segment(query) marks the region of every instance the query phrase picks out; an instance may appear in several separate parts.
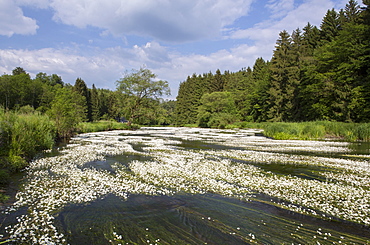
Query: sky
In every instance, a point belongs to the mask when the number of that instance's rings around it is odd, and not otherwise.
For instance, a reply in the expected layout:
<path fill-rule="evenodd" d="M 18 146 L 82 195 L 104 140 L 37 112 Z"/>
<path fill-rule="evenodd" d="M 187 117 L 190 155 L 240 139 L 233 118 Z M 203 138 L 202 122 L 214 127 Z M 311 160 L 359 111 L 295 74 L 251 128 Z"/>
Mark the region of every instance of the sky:
<path fill-rule="evenodd" d="M 175 99 L 181 82 L 193 74 L 213 73 L 217 70 L 236 72 L 248 66 L 252 67 L 256 59 L 260 57 L 266 60 L 271 59 L 276 41 L 280 32 L 286 29 L 289 33 L 298 28 L 302 29 L 308 22 L 319 27 L 322 19 L 328 9 L 334 8 L 338 10 L 345 7 L 347 0 L 104 0 L 0 0 L 0 74 L 10 74 L 15 67 L 22 67 L 33 77 L 40 72 L 59 75 L 65 83 L 74 84 L 77 78 L 82 78 L 91 89 L 92 83 L 98 88 L 116 90 L 116 81 L 132 70 L 146 67 L 156 74 L 158 79 L 168 81 L 172 95 L 167 99 Z"/>

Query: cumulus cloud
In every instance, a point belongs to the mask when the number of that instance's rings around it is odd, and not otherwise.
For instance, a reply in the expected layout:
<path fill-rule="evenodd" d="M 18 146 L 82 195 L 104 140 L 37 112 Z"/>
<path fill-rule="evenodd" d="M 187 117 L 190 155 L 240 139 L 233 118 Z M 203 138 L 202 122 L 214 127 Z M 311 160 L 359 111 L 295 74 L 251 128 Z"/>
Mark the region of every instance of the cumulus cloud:
<path fill-rule="evenodd" d="M 260 50 L 273 50 L 280 31 L 286 30 L 290 33 L 297 28 L 303 29 L 309 21 L 313 25 L 319 26 L 327 10 L 334 7 L 334 3 L 329 0 L 306 0 L 299 4 L 294 4 L 294 1 L 290 0 L 272 0 L 265 6 L 272 11 L 270 18 L 258 23 L 252 27 L 247 29 L 239 29 L 229 33 L 231 33 L 228 38 L 235 39 L 246 39 L 253 40 L 256 47 Z M 281 8 L 281 12 L 278 12 L 279 8 Z M 273 52 L 270 52 L 270 58 Z"/>
<path fill-rule="evenodd" d="M 0 72 L 10 74 L 13 69 L 18 66 L 24 68 L 31 76 L 35 76 L 38 72 L 44 72 L 48 74 L 53 74 L 55 73 L 61 76 L 64 82 L 74 84 L 77 77 L 81 77 L 84 79 L 88 80 L 90 85 L 94 83 L 101 88 L 107 88 L 114 89 L 114 81 L 119 78 L 120 74 L 125 68 L 121 59 L 115 59 L 108 56 L 109 51 L 100 53 L 100 55 L 84 56 L 77 54 L 73 51 L 68 49 L 64 49 L 44 48 L 46 49 L 32 50 L 16 50 L 14 49 L 0 50 Z"/>
<path fill-rule="evenodd" d="M 246 38 L 263 41 L 268 39 L 269 41 L 273 37 L 277 38 L 280 31 L 286 30 L 290 32 L 298 28 L 302 29 L 309 22 L 314 25 L 320 26 L 321 21 L 328 9 L 334 8 L 334 4 L 328 0 L 307 0 L 290 11 L 286 12 L 279 20 L 275 21 L 269 19 L 257 24 L 253 27 L 247 29 L 237 30 L 231 34 L 231 38 L 239 39 Z M 276 17 L 273 13 L 272 18 Z M 285 2 L 284 0 L 279 3 Z M 292 4 L 287 4 L 290 6 Z"/>
<path fill-rule="evenodd" d="M 142 0 L 128 0 L 124 1 L 118 0 L 103 1 L 99 0 L 50 0 L 50 7 L 55 11 L 54 19 L 63 23 L 76 26 L 82 28 L 88 26 L 98 27 L 108 31 L 115 35 L 137 35 L 155 38 L 155 39 L 170 42 L 182 42 L 198 40 L 204 38 L 208 38 L 217 36 L 222 28 L 233 23 L 238 18 L 247 14 L 252 0 L 179 0 L 175 1 L 165 0 L 154 0 L 150 1 Z M 36 0 L 21 0 L 24 1 L 38 1 Z"/>
<path fill-rule="evenodd" d="M 74 84 L 77 77 L 81 77 L 91 87 L 93 83 L 100 88 L 115 89 L 115 81 L 122 77 L 126 70 L 136 69 L 144 65 L 157 74 L 159 79 L 165 80 L 169 82 L 172 93 L 172 98 L 176 98 L 179 83 L 185 80 L 187 76 L 194 73 L 201 74 L 211 71 L 215 73 L 216 69 L 235 71 L 239 70 L 249 64 L 253 64 L 256 58 L 260 57 L 261 53 L 256 47 L 245 45 L 241 45 L 228 50 L 224 49 L 207 55 L 192 54 L 188 55 L 183 55 L 177 52 L 172 51 L 156 42 L 149 42 L 141 46 L 136 45 L 130 48 L 115 47 L 104 49 L 97 49 L 91 50 L 91 56 L 82 55 L 72 49 L 61 49 L 49 48 L 34 50 L 18 50 L 12 49 L 0 50 L 0 72 L 10 74 L 13 69 L 19 66 L 23 68 L 34 77 L 39 72 L 44 72 L 48 74 L 56 73 L 61 76 L 64 82 Z"/>
<path fill-rule="evenodd" d="M 31 18 L 24 16 L 22 9 L 15 4 L 15 2 L 7 0 L 0 0 L 0 35 L 11 36 L 15 34 L 20 34 L 24 35 L 35 34 L 38 27 L 35 20 Z"/>

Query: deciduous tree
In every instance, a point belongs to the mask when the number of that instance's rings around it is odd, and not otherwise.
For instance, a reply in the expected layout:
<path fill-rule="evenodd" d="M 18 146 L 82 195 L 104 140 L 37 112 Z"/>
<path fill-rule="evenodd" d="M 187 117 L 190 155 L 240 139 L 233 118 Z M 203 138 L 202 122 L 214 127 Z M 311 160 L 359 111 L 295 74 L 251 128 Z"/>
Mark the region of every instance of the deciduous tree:
<path fill-rule="evenodd" d="M 125 101 L 126 107 L 125 113 L 128 119 L 128 124 L 130 124 L 141 117 L 149 116 L 150 111 L 154 108 L 149 108 L 150 103 L 148 102 L 151 100 L 158 100 L 161 96 L 166 95 L 170 95 L 170 90 L 167 81 L 160 80 L 156 80 L 157 76 L 148 69 L 142 67 L 138 70 L 133 70 L 130 72 L 126 72 L 123 78 L 116 82 L 117 86 L 117 90 L 127 96 Z"/>

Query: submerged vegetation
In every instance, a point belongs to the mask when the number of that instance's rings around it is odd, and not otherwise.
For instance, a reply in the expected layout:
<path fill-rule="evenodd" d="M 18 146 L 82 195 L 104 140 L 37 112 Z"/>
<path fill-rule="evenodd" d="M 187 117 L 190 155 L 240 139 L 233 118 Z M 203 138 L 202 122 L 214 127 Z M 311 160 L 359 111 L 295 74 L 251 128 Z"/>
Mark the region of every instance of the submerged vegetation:
<path fill-rule="evenodd" d="M 35 244 L 72 244 L 79 239 L 97 239 L 115 244 L 140 244 L 156 240 L 158 244 L 182 244 L 184 233 L 196 240 L 189 240 L 186 244 L 196 244 L 215 241 L 209 234 L 224 234 L 237 242 L 232 244 L 255 243 L 308 243 L 313 244 L 326 242 L 366 244 L 370 238 L 364 226 L 370 226 L 369 162 L 363 159 L 370 155 L 350 156 L 354 154 L 345 142 L 301 141 L 276 141 L 262 137 L 253 137 L 248 130 L 226 130 L 187 128 L 143 128 L 136 131 L 117 131 L 82 134 L 72 139 L 59 156 L 34 160 L 27 169 L 27 180 L 17 195 L 17 202 L 5 212 L 9 214 L 21 211 L 23 207 L 28 207 L 28 212 L 17 215 L 17 222 L 7 225 L 5 235 L 19 242 L 27 240 Z M 359 224 L 356 229 L 363 229 L 363 235 L 353 234 L 347 229 L 335 230 L 333 224 L 328 223 L 326 228 L 309 224 L 307 216 L 300 217 L 298 223 L 288 223 L 288 217 L 279 220 L 278 212 L 270 213 L 256 230 L 255 223 L 237 218 L 230 222 L 225 219 L 225 215 L 215 212 L 212 205 L 225 205 L 226 210 L 240 208 L 246 211 L 259 203 L 267 206 L 266 212 L 273 207 L 315 217 L 319 220 L 335 220 L 335 224 L 345 226 Z M 85 224 L 76 216 L 71 220 L 67 219 L 68 210 L 75 208 L 87 212 L 97 199 L 102 206 L 113 208 L 113 212 L 105 208 L 102 212 L 107 214 L 109 222 L 94 214 L 105 226 L 98 230 L 91 226 L 90 220 Z M 111 194 L 126 200 L 138 200 L 115 214 L 118 203 L 104 205 L 104 199 L 111 200 Z M 189 204 L 181 204 L 181 200 L 169 198 L 178 195 L 192 195 L 184 200 L 193 200 L 194 205 L 202 205 L 198 202 L 208 198 L 205 212 L 195 206 L 191 211 Z M 168 205 L 178 214 L 163 223 L 158 223 L 156 217 L 163 219 L 160 209 Z M 140 203 L 140 194 L 144 202 L 149 196 L 168 197 L 165 205 L 159 204 Z M 133 222 L 139 213 L 154 207 L 156 214 L 151 222 L 151 213 L 139 222 Z M 278 227 L 292 227 L 291 231 L 270 237 Z M 210 193 L 228 198 L 215 204 Z M 111 220 L 124 211 L 124 223 Z M 176 219 L 186 228 L 194 232 L 182 233 Z M 201 227 L 212 226 L 212 232 L 202 231 Z M 254 214 L 255 222 L 262 222 L 258 212 Z M 242 200 L 237 205 L 231 200 Z M 168 229 L 176 232 L 166 235 Z M 308 153 L 317 153 L 322 156 L 314 156 Z M 128 236 L 133 229 L 136 235 Z M 276 219 L 276 225 L 269 224 Z"/>

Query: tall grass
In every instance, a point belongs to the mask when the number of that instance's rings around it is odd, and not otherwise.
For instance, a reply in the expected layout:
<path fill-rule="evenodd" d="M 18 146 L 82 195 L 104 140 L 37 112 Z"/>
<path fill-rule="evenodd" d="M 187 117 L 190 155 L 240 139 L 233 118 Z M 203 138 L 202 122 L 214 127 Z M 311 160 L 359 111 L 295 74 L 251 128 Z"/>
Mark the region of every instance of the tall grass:
<path fill-rule="evenodd" d="M 26 167 L 28 163 L 28 161 L 35 157 L 38 152 L 49 149 L 54 145 L 55 131 L 55 126 L 48 116 L 37 113 L 30 107 L 17 111 L 6 111 L 0 107 L 0 187 L 7 185 L 10 180 L 10 174 Z M 10 197 L 0 192 L 0 203 L 4 202 Z"/>
<path fill-rule="evenodd" d="M 1 168 L 9 169 L 12 171 L 21 169 L 26 166 L 28 161 L 35 157 L 38 152 L 51 148 L 54 144 L 55 132 L 55 128 L 53 123 L 48 116 L 40 114 L 36 112 L 26 112 L 28 113 L 7 111 L 0 109 L 0 143 L 1 147 L 0 154 L 1 160 L 0 162 Z"/>
<path fill-rule="evenodd" d="M 266 136 L 278 139 L 302 139 L 306 140 L 335 139 L 349 141 L 370 141 L 370 123 L 346 123 L 342 122 L 320 121 L 315 121 L 311 122 L 290 123 L 278 122 L 271 122 L 255 123 L 243 122 L 235 125 L 242 128 L 256 128 L 263 129 Z"/>
<path fill-rule="evenodd" d="M 91 122 L 84 122 L 79 124 L 78 127 L 78 133 L 82 133 L 97 132 L 101 131 L 118 130 L 135 129 L 139 128 L 139 126 L 134 124 L 131 124 L 130 126 L 125 123 L 115 122 L 117 121 L 101 120 L 103 121 Z"/>

